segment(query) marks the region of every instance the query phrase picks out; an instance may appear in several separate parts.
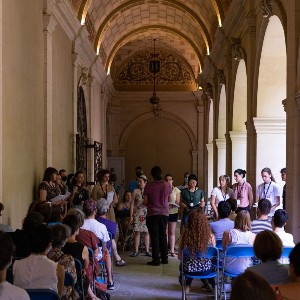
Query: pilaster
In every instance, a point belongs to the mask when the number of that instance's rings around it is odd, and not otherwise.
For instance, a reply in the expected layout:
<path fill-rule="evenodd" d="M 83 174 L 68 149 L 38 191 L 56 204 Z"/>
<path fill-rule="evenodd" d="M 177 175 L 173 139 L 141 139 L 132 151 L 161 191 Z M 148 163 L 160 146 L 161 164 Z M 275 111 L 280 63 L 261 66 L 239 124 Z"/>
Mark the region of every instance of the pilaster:
<path fill-rule="evenodd" d="M 53 160 L 53 145 L 52 141 L 53 135 L 52 129 L 53 117 L 53 77 L 52 65 L 53 61 L 52 52 L 52 36 L 54 31 L 57 24 L 56 20 L 54 19 L 53 15 L 49 14 L 44 14 L 43 17 L 44 27 L 43 31 L 44 35 L 44 92 L 45 114 L 44 118 L 45 120 L 45 132 L 44 136 L 46 140 L 44 144 L 45 162 L 45 167 L 52 166 Z"/>

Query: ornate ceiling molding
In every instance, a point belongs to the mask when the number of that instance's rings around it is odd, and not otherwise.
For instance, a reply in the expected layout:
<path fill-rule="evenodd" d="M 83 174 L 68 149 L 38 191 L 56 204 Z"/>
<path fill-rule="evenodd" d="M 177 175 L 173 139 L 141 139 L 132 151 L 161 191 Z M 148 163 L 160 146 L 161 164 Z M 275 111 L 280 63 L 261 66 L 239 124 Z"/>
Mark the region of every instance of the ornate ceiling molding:
<path fill-rule="evenodd" d="M 156 60 L 160 61 L 160 70 L 156 75 L 155 83 L 159 86 L 167 86 L 168 88 L 172 88 L 172 86 L 178 86 L 186 91 L 188 88 L 196 89 L 196 84 L 192 69 L 184 59 L 178 55 L 169 51 L 158 49 L 156 53 Z M 152 90 L 153 80 L 153 73 L 150 72 L 149 67 L 149 63 L 153 58 L 153 51 L 148 49 L 145 51 L 139 51 L 133 55 L 119 67 L 120 71 L 116 74 L 112 74 L 112 78 L 114 82 L 114 85 L 117 90 L 121 90 L 125 87 L 130 86 L 131 91 L 135 87 L 148 86 L 150 91 Z"/>
<path fill-rule="evenodd" d="M 150 25 L 146 26 L 143 26 L 131 31 L 126 34 L 121 38 L 119 40 L 114 46 L 113 48 L 107 57 L 108 57 L 106 61 L 102 61 L 105 65 L 105 71 L 109 73 L 112 62 L 117 52 L 121 47 L 123 45 L 126 43 L 126 39 L 130 38 L 134 35 L 138 34 L 138 33 L 153 29 L 158 29 L 162 30 L 167 31 L 178 36 L 183 39 L 189 44 L 196 54 L 198 59 L 199 65 L 201 66 L 203 65 L 203 61 L 202 56 L 200 52 L 194 42 L 188 37 L 179 31 L 173 28 L 165 26 L 157 25 Z"/>
<path fill-rule="evenodd" d="M 217 71 L 217 75 L 218 83 L 220 86 L 225 85 L 226 79 L 224 74 L 224 70 L 222 69 L 218 69 Z"/>
<path fill-rule="evenodd" d="M 262 0 L 260 4 L 260 8 L 262 11 L 263 17 L 265 18 L 269 18 L 273 15 L 272 6 L 272 0 Z"/>
<path fill-rule="evenodd" d="M 241 46 L 241 42 L 240 38 L 231 37 L 231 48 L 232 56 L 234 60 L 239 61 L 242 59 L 244 59 L 244 51 L 242 47 Z"/>
<path fill-rule="evenodd" d="M 106 31 L 108 28 L 112 20 L 116 19 L 119 15 L 123 13 L 127 10 L 137 6 L 152 2 L 147 0 L 129 0 L 116 8 L 107 16 L 101 24 L 97 32 L 95 42 L 95 49 L 100 49 L 101 44 Z M 173 7 L 181 11 L 183 10 L 188 13 L 189 17 L 197 23 L 200 30 L 201 35 L 205 42 L 207 48 L 211 50 L 212 44 L 208 31 L 206 27 L 199 16 L 191 9 L 187 6 L 176 0 L 158 0 L 160 4 Z M 213 3 L 214 9 L 219 8 L 215 0 L 211 0 Z M 219 15 L 219 9 L 218 12 Z"/>

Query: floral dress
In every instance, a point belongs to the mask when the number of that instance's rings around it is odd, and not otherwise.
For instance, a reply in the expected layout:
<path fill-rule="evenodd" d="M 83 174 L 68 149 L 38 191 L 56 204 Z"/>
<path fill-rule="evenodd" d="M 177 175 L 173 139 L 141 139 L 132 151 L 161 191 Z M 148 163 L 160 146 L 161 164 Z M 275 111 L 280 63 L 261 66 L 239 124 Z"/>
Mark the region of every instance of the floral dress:
<path fill-rule="evenodd" d="M 53 198 L 59 195 L 60 195 L 60 190 L 58 186 L 56 184 L 53 186 L 48 183 L 47 183 L 44 181 L 43 181 L 39 184 L 38 189 L 38 199 L 39 197 L 39 191 L 42 190 L 47 190 L 46 201 L 50 201 Z"/>
<path fill-rule="evenodd" d="M 77 279 L 77 275 L 74 260 L 72 256 L 68 254 L 64 254 L 59 248 L 52 248 L 47 255 L 49 259 L 54 260 L 52 261 L 57 262 L 62 265 L 63 265 L 65 272 L 66 272 L 70 273 L 73 277 L 74 279 L 74 283 L 76 283 Z M 61 299 L 64 300 L 73 299 L 72 296 L 72 287 L 65 287 L 64 285 Z M 79 296 L 75 293 L 74 299 L 79 299 Z"/>
<path fill-rule="evenodd" d="M 140 189 L 135 189 L 136 193 L 136 195 L 134 201 L 134 231 L 143 232 L 148 232 L 148 229 L 146 225 L 146 222 L 147 208 L 142 204 L 144 199 L 142 193 Z"/>

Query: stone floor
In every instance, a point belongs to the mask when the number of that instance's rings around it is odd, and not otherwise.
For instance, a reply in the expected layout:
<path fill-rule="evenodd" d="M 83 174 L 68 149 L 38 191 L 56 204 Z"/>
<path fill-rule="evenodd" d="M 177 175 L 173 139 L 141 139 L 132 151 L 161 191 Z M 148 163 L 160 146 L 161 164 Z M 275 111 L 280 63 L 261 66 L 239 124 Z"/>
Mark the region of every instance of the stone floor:
<path fill-rule="evenodd" d="M 131 299 L 139 300 L 146 299 L 156 300 L 177 299 L 181 299 L 181 287 L 178 281 L 178 268 L 179 262 L 177 258 L 169 257 L 169 265 L 151 266 L 146 265 L 147 260 L 148 261 L 152 259 L 141 254 L 135 258 L 130 257 L 131 252 L 127 252 L 122 255 L 122 258 L 126 261 L 127 265 L 124 267 L 114 267 L 114 271 L 115 291 L 109 291 L 112 300 Z M 200 288 L 201 284 L 201 280 L 194 280 L 190 296 L 190 300 L 203 299 L 214 299 L 213 295 L 208 293 L 202 292 Z"/>

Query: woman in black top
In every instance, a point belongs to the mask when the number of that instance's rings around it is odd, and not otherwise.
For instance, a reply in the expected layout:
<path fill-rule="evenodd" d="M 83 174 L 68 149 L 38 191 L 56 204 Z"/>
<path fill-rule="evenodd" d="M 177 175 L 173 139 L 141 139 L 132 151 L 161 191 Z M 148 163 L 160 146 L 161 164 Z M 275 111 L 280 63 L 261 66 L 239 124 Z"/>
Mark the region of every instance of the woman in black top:
<path fill-rule="evenodd" d="M 69 198 L 70 203 L 72 203 L 75 208 L 78 208 L 82 210 L 82 206 L 84 201 L 88 199 L 89 199 L 89 192 L 87 188 L 83 185 L 84 181 L 84 176 L 83 172 L 79 171 L 77 171 L 74 176 L 72 180 L 72 184 L 70 190 L 71 194 Z"/>

